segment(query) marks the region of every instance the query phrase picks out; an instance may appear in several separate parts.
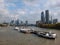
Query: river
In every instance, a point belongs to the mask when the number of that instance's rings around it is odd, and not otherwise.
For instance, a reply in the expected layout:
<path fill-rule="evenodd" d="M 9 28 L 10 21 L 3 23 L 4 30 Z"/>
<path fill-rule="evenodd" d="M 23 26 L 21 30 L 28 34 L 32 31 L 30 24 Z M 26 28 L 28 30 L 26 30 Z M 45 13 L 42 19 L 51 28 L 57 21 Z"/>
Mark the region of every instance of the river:
<path fill-rule="evenodd" d="M 19 32 L 15 30 L 14 31 L 14 27 L 9 27 L 11 26 L 7 27 L 0 27 L 0 45 L 59 45 L 60 43 L 60 30 L 52 29 L 47 29 L 35 27 L 31 26 L 33 27 L 30 26 L 26 28 L 33 28 L 34 30 L 41 31 L 51 31 L 57 34 L 57 38 L 54 40 L 47 39 L 40 37 L 37 36 L 33 34 L 24 34 Z M 20 28 L 21 28 L 21 27 L 20 26 Z"/>

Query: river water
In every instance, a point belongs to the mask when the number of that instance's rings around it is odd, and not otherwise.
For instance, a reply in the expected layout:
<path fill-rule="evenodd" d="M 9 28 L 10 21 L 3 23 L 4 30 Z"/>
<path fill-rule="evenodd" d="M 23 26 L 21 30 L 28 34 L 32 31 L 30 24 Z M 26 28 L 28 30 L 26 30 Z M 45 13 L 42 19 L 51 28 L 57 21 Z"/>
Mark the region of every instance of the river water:
<path fill-rule="evenodd" d="M 15 30 L 14 31 L 14 27 L 9 27 L 11 26 L 7 27 L 0 27 L 0 45 L 59 45 L 60 43 L 60 30 L 52 29 L 46 29 L 35 27 L 26 27 L 29 28 L 33 28 L 34 30 L 41 31 L 51 31 L 57 34 L 57 38 L 54 40 L 47 39 L 40 37 L 37 36 L 33 34 L 24 34 L 19 32 Z"/>

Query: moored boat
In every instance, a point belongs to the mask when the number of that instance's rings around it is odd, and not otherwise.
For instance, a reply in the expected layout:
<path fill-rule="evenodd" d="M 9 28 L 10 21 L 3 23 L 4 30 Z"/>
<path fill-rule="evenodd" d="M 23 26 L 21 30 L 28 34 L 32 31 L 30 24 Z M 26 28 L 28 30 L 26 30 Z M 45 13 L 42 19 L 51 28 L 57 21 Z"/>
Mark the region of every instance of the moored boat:
<path fill-rule="evenodd" d="M 14 30 L 19 30 L 19 27 L 15 27 Z"/>
<path fill-rule="evenodd" d="M 32 30 L 33 29 L 24 28 L 20 29 L 20 32 L 25 33 L 32 33 L 34 31 Z"/>
<path fill-rule="evenodd" d="M 38 35 L 36 36 L 47 38 L 51 39 L 55 39 L 56 38 L 56 34 L 55 33 L 47 32 L 39 32 L 35 31 L 34 34 Z"/>

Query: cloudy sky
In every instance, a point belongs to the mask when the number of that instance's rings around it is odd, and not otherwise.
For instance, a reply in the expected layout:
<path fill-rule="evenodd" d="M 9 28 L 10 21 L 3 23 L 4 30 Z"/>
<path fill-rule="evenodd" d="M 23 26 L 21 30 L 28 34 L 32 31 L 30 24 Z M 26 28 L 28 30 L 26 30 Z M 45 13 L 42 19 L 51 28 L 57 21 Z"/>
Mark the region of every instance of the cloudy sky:
<path fill-rule="evenodd" d="M 44 11 L 48 9 L 51 17 L 52 15 L 54 19 L 55 18 L 58 18 L 59 23 L 60 22 L 59 17 L 60 19 L 60 0 L 0 0 L 0 22 L 13 20 L 14 18 L 14 20 L 19 19 L 20 21 L 24 21 L 27 20 L 31 23 L 35 23 L 36 20 L 40 20 L 40 15 L 41 11 Z"/>

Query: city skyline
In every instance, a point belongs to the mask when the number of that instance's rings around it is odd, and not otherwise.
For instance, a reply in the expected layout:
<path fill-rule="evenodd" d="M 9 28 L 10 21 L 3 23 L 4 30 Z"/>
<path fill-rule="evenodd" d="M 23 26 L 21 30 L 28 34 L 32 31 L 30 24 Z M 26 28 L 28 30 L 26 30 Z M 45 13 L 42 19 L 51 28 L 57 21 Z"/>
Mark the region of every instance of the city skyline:
<path fill-rule="evenodd" d="M 49 15 L 53 17 L 53 18 L 57 18 L 60 23 L 60 18 L 59 20 L 60 14 L 60 7 L 59 9 L 60 5 L 60 0 L 0 0 L 0 22 L 9 21 L 18 19 L 22 21 L 26 21 L 27 20 L 31 23 L 35 23 L 35 21 L 40 20 L 41 20 L 40 18 L 41 14 L 41 11 L 49 10 Z"/>
<path fill-rule="evenodd" d="M 42 11 L 41 14 L 41 19 L 40 23 L 43 24 L 54 24 L 58 23 L 58 19 L 57 18 L 53 19 L 52 18 L 54 17 L 51 16 L 50 18 L 49 10 L 44 10 L 46 11 Z M 44 12 L 45 12 L 45 13 L 44 14 Z"/>

